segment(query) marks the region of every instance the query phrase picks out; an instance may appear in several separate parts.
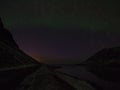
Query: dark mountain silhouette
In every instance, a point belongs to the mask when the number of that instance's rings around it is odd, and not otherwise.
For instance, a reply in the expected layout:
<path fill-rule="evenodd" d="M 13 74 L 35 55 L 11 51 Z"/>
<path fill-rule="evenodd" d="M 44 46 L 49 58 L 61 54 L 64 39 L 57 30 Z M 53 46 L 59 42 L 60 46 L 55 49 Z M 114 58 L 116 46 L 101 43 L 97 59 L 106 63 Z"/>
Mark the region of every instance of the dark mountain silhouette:
<path fill-rule="evenodd" d="M 0 19 L 0 29 L 3 28 L 4 28 L 1 18 Z"/>
<path fill-rule="evenodd" d="M 35 64 L 37 64 L 37 61 L 36 61 L 29 56 L 27 55 L 22 51 L 20 49 L 14 40 L 10 32 L 6 29 L 5 29 L 1 20 L 0 18 L 0 68 L 8 67 L 12 67 L 20 65 Z"/>
<path fill-rule="evenodd" d="M 14 40 L 10 32 L 5 28 L 4 27 L 2 22 L 0 18 L 0 90 L 14 90 L 15 87 L 28 75 L 33 72 L 34 72 L 39 65 L 40 68 L 41 64 L 34 60 L 34 59 L 27 55 L 22 51 L 20 49 Z"/>
<path fill-rule="evenodd" d="M 10 32 L 6 29 L 4 28 L 1 18 L 0 21 L 0 43 L 4 43 L 14 48 L 18 48 L 17 44 L 15 42 L 13 39 L 13 38 Z"/>
<path fill-rule="evenodd" d="M 111 81 L 114 82 L 120 82 L 120 47 L 115 47 L 111 48 L 106 48 L 98 52 L 93 56 L 88 59 L 82 63 L 82 64 L 87 66 L 89 70 L 90 71 L 99 77 L 105 80 Z"/>

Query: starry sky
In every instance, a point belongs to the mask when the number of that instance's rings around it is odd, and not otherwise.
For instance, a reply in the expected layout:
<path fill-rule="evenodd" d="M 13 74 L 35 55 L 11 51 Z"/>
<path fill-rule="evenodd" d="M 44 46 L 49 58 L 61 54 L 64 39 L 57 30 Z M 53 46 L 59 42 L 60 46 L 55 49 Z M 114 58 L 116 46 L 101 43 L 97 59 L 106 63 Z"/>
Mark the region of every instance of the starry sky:
<path fill-rule="evenodd" d="M 120 15 L 119 11 L 120 7 L 118 2 L 115 0 L 61 0 L 1 0 L 0 3 L 0 15 L 7 29 L 9 29 L 13 35 L 14 38 L 22 50 L 33 57 L 40 59 L 42 58 L 40 57 L 61 58 L 67 58 L 74 59 L 75 62 L 86 59 L 95 53 L 103 48 L 116 46 L 120 46 L 120 37 L 119 33 L 120 27 L 119 25 L 120 21 Z"/>

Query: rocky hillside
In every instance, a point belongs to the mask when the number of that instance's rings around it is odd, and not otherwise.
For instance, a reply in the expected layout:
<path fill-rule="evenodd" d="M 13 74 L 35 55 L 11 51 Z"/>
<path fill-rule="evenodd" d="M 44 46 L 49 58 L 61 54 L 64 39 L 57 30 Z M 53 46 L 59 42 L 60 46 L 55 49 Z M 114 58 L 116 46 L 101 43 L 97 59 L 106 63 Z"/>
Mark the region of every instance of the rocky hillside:
<path fill-rule="evenodd" d="M 120 82 L 120 47 L 114 47 L 110 48 L 106 48 L 96 53 L 96 54 L 89 58 L 81 64 L 83 64 L 83 65 L 87 66 L 89 71 L 93 73 L 99 77 L 105 80 L 116 82 Z"/>
<path fill-rule="evenodd" d="M 22 65 L 37 64 L 37 60 L 36 62 L 34 59 L 27 55 L 22 51 L 20 49 L 14 40 L 10 32 L 6 29 L 5 29 L 1 20 L 0 18 L 0 25 L 1 23 L 0 28 L 0 69 L 4 68 L 17 66 Z"/>
<path fill-rule="evenodd" d="M 34 59 L 27 55 L 22 51 L 20 49 L 14 40 L 11 33 L 5 28 L 4 27 L 2 22 L 0 18 L 0 90 L 14 90 L 14 89 L 25 77 L 33 72 L 38 68 L 36 67 L 40 67 L 41 65 L 41 64 L 34 60 Z"/>

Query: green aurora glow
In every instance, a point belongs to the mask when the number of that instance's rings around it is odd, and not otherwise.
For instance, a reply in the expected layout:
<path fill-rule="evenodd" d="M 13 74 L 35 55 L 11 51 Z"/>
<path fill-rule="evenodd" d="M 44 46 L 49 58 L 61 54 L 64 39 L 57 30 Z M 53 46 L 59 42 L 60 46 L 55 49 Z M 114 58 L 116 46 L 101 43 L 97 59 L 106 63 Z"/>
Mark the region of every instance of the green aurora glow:
<path fill-rule="evenodd" d="M 7 28 L 11 29 L 15 27 L 33 26 L 37 26 L 44 25 L 52 27 L 78 27 L 86 29 L 95 30 L 119 30 L 119 23 L 120 19 L 119 12 L 119 6 L 117 2 L 98 1 L 88 0 L 73 0 L 75 1 L 71 0 L 67 1 L 67 0 L 56 2 L 56 0 L 25 0 L 21 0 L 13 1 L 15 0 L 8 1 L 10 0 L 8 0 L 0 1 L 3 3 L 0 3 L 1 7 L 0 9 L 1 13 L 1 17 L 2 17 L 4 22 L 7 27 Z"/>

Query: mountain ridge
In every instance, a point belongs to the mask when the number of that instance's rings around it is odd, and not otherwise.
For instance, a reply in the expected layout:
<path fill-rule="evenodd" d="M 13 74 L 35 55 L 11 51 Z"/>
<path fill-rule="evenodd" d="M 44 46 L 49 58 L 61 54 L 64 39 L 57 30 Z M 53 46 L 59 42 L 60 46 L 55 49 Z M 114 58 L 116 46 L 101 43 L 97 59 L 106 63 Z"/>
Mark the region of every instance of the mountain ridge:
<path fill-rule="evenodd" d="M 90 72 L 91 72 L 102 79 L 109 81 L 116 82 L 120 82 L 120 47 L 113 47 L 109 48 L 105 48 L 99 51 L 91 57 L 89 58 L 85 61 L 81 63 L 81 65 L 85 65 Z"/>

